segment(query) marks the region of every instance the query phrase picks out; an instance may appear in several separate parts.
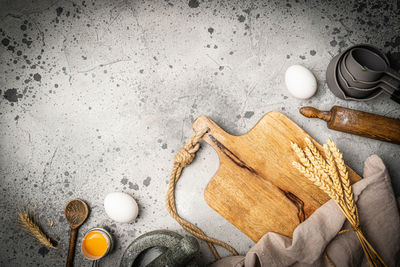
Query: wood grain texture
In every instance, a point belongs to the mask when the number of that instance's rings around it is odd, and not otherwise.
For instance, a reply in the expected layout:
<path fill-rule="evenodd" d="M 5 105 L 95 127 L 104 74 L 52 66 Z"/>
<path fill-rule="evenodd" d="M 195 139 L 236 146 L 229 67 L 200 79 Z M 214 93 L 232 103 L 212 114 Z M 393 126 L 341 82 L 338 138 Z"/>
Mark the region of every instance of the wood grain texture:
<path fill-rule="evenodd" d="M 336 130 L 350 133 L 384 141 L 400 144 L 400 120 L 369 113 L 336 106 L 331 109 L 332 118 L 328 123 L 328 128 Z"/>
<path fill-rule="evenodd" d="M 338 106 L 333 106 L 330 111 L 321 111 L 312 107 L 303 107 L 300 109 L 300 113 L 307 117 L 318 118 L 327 121 L 328 128 L 335 130 L 380 140 L 390 142 L 396 144 L 400 144 L 400 120 L 361 111 L 346 108 Z"/>
<path fill-rule="evenodd" d="M 75 248 L 78 231 L 78 228 L 71 228 L 70 238 L 68 250 L 66 265 L 66 267 L 72 267 L 73 265 L 75 252 Z"/>
<path fill-rule="evenodd" d="M 258 241 L 266 232 L 275 232 L 290 237 L 295 227 L 311 215 L 316 209 L 329 200 L 328 196 L 304 177 L 292 166 L 291 162 L 297 159 L 295 153 L 291 151 L 290 140 L 304 146 L 304 138 L 308 137 L 313 140 L 309 135 L 283 114 L 275 111 L 265 114 L 258 123 L 247 133 L 241 136 L 233 136 L 227 133 L 207 117 L 200 117 L 194 122 L 193 127 L 195 131 L 209 126 L 210 131 L 202 138 L 215 149 L 219 157 L 220 163 L 219 169 L 207 185 L 204 196 L 206 203 L 253 240 Z M 349 168 L 349 175 L 352 182 L 358 181 L 362 178 Z M 318 149 L 323 152 L 322 147 L 314 141 Z"/>

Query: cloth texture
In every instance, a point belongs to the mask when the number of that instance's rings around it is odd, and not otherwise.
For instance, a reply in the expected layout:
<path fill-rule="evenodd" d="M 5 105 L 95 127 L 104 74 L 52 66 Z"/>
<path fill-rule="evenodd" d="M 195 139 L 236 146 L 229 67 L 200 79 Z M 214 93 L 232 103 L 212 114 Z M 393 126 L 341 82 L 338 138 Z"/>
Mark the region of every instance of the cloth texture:
<path fill-rule="evenodd" d="M 331 266 L 324 255 L 324 250 L 336 266 L 369 266 L 356 234 L 351 230 L 338 235 L 339 230 L 352 228 L 334 201 L 330 200 L 319 208 L 293 231 L 293 239 L 271 232 L 265 234 L 249 251 L 245 256 L 228 257 L 215 262 L 211 267 L 231 267 L 298 266 Z M 388 266 L 400 266 L 400 224 L 398 204 L 394 195 L 389 175 L 383 161 L 376 155 L 372 155 L 364 162 L 364 178 L 352 186 L 359 213 L 361 227 L 364 235 Z"/>

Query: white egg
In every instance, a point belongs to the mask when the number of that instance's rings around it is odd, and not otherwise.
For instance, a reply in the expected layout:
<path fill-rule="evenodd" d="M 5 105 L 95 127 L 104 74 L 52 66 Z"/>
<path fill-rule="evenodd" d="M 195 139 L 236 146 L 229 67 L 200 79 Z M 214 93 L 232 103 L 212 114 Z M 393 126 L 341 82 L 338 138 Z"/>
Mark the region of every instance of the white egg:
<path fill-rule="evenodd" d="M 303 66 L 299 65 L 291 65 L 286 71 L 285 76 L 285 80 L 286 86 L 291 95 L 299 99 L 307 99 L 313 96 L 317 89 L 317 82 L 315 77 L 312 72 Z"/>
<path fill-rule="evenodd" d="M 117 222 L 123 223 L 127 223 L 131 222 L 135 220 L 138 214 L 138 206 L 136 201 L 129 195 L 125 193 L 119 192 L 115 192 L 113 193 L 109 193 L 104 200 L 104 207 L 107 214 L 111 219 Z"/>

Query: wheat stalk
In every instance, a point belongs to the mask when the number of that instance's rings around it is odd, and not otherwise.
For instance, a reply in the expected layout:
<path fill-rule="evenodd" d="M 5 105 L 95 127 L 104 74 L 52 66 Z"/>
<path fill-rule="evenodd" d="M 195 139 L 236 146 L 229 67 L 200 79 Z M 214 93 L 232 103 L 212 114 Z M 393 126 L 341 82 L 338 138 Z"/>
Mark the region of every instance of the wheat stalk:
<path fill-rule="evenodd" d="M 322 170 L 326 170 L 327 168 L 327 164 L 325 160 L 321 154 L 311 140 L 307 137 L 306 136 L 305 141 L 308 147 L 311 151 L 314 156 L 319 163 L 319 167 L 320 165 Z"/>
<path fill-rule="evenodd" d="M 333 199 L 336 201 L 338 198 L 337 199 L 337 194 L 328 186 L 326 184 L 321 178 L 312 171 L 306 168 L 302 165 L 299 163 L 295 161 L 292 162 L 292 163 L 295 168 L 296 168 L 303 174 L 311 181 L 322 190 L 327 194 Z"/>
<path fill-rule="evenodd" d="M 342 155 L 334 142 L 330 139 L 328 139 L 328 143 L 330 150 L 332 153 L 336 163 L 336 165 L 339 171 L 341 181 L 343 186 L 343 190 L 345 194 L 346 198 L 346 203 L 351 212 L 354 216 L 358 217 L 358 211 L 353 198 L 353 193 L 351 189 L 350 182 L 348 175 L 347 167 L 345 166 L 344 161 L 342 157 Z"/>
<path fill-rule="evenodd" d="M 346 165 L 345 164 L 342 155 L 334 142 L 329 139 L 328 144 L 323 146 L 326 160 L 309 138 L 305 139 L 307 146 L 303 151 L 297 144 L 291 142 L 291 147 L 298 157 L 301 163 L 295 161 L 291 164 L 312 182 L 332 198 L 350 223 L 360 241 L 362 247 L 371 266 L 387 266 L 373 247 L 367 240 L 361 231 L 357 207 L 355 203 Z M 345 232 L 346 230 L 339 232 L 339 234 Z"/>
<path fill-rule="evenodd" d="M 52 243 L 49 237 L 41 230 L 40 226 L 36 223 L 31 214 L 27 211 L 24 212 L 20 211 L 18 213 L 20 225 L 24 229 L 33 236 L 42 244 L 50 248 L 56 249 L 56 248 Z"/>
<path fill-rule="evenodd" d="M 307 157 L 305 156 L 304 152 L 296 143 L 292 142 L 291 141 L 291 146 L 293 150 L 294 150 L 301 162 L 303 166 L 305 166 L 307 168 L 312 168 L 311 163 Z"/>
<path fill-rule="evenodd" d="M 308 147 L 307 146 L 304 150 L 305 153 L 310 160 L 312 164 L 314 169 L 321 177 L 326 183 L 334 189 L 332 181 L 326 172 L 325 169 L 323 169 L 319 163 L 318 159 L 317 159 Z"/>
<path fill-rule="evenodd" d="M 305 150 L 301 149 L 298 145 L 292 142 L 291 143 L 292 149 L 294 150 L 303 166 L 307 169 L 312 170 L 315 175 L 319 175 L 324 176 L 324 173 L 321 172 L 321 168 L 319 168 L 319 164 L 316 164 L 316 161 L 310 150 L 307 147 Z M 306 156 L 307 154 L 307 158 Z"/>

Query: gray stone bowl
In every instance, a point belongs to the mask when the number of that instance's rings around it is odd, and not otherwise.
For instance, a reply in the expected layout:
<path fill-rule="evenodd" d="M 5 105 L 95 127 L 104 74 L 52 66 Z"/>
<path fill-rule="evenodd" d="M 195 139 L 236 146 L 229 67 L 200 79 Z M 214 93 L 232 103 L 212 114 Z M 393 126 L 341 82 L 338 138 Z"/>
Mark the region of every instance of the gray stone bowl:
<path fill-rule="evenodd" d="M 164 266 L 170 266 L 179 267 L 181 266 L 198 267 L 198 266 L 194 259 L 200 248 L 197 240 L 191 236 L 186 236 L 184 237 L 174 232 L 166 230 L 157 230 L 144 234 L 133 241 L 126 250 L 123 255 L 120 263 L 120 267 L 136 267 L 144 263 L 137 262 L 142 255 L 150 252 L 151 248 L 156 248 L 161 251 L 161 255 L 155 256 L 157 257 L 145 265 L 149 267 Z"/>

